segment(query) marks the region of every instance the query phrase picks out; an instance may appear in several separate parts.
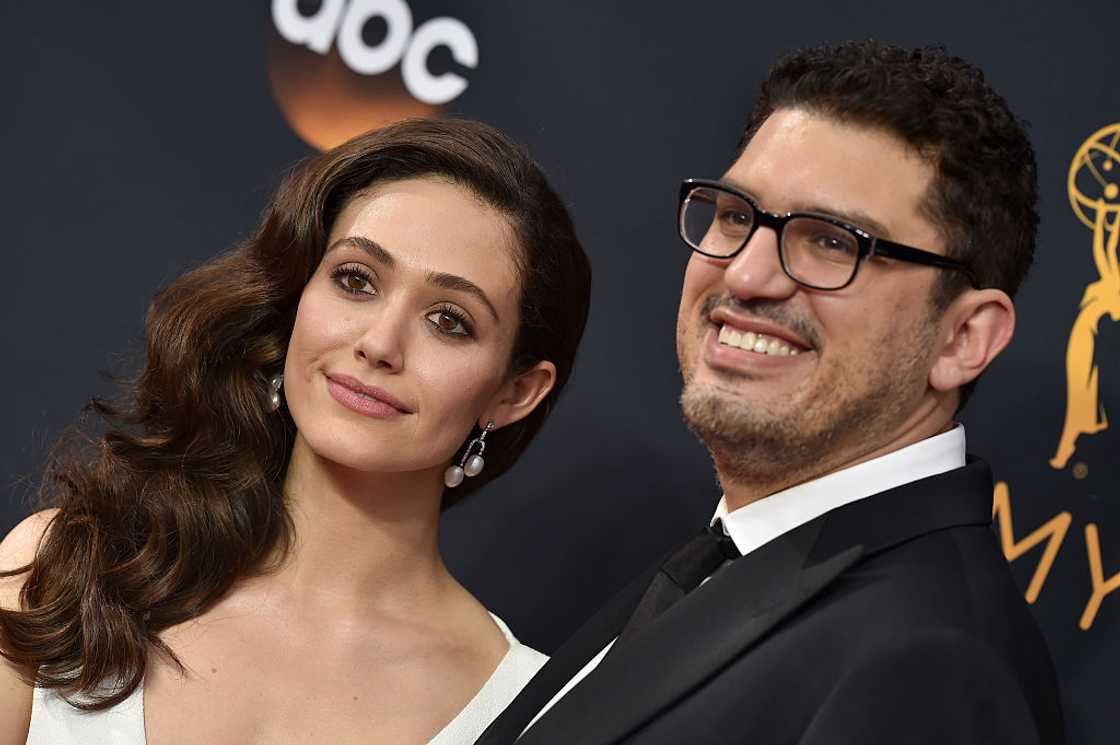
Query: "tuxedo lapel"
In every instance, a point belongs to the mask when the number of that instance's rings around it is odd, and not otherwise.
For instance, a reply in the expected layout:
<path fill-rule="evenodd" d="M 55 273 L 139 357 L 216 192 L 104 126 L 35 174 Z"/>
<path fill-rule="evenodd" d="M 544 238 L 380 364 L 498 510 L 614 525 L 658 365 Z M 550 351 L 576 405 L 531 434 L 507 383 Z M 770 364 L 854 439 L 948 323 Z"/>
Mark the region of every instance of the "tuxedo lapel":
<path fill-rule="evenodd" d="M 518 740 L 518 745 L 577 742 L 583 745 L 598 745 L 617 741 L 715 673 L 766 634 L 776 624 L 816 594 L 861 557 L 862 547 L 854 546 L 822 561 L 806 563 L 824 519 L 815 520 L 789 533 L 729 565 L 702 586 L 612 649 L 591 676 L 575 687 Z"/>
<path fill-rule="evenodd" d="M 983 461 L 969 456 L 967 466 L 906 484 L 836 509 L 826 515 L 827 522 L 813 550 L 813 555 L 825 557 L 856 541 L 864 545 L 868 555 L 886 550 L 900 543 L 930 532 L 963 525 L 991 525 L 993 481 L 990 467 Z"/>
<path fill-rule="evenodd" d="M 958 526 L 991 524 L 992 472 L 983 461 L 970 460 L 965 467 L 905 485 L 846 505 L 783 535 L 733 563 L 626 640 L 618 642 L 593 673 L 576 686 L 517 741 L 517 745 L 551 745 L 558 744 L 605 745 L 619 741 L 715 675 L 862 558 L 929 532 Z M 574 673 L 619 633 L 654 572 L 650 572 L 626 591 L 624 603 L 616 603 L 598 620 L 593 639 L 580 640 L 580 658 L 563 668 Z M 524 726 L 568 679 L 559 675 L 537 707 L 518 721 Z M 557 662 L 566 652 L 562 648 L 553 659 Z"/>
<path fill-rule="evenodd" d="M 550 659 L 503 712 L 483 733 L 474 745 L 508 745 L 514 742 L 537 714 L 569 680 L 573 678 L 589 661 L 620 633 L 663 561 L 662 557 L 617 594 L 556 651 Z"/>

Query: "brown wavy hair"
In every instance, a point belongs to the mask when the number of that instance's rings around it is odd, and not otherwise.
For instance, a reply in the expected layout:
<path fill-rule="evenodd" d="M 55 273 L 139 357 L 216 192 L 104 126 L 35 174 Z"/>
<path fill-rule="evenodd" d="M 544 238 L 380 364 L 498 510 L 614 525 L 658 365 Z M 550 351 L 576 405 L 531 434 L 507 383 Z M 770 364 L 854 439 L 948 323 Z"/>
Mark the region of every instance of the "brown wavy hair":
<path fill-rule="evenodd" d="M 444 507 L 506 472 L 542 425 L 570 375 L 590 304 L 590 268 L 566 209 L 539 168 L 523 150 L 491 127 L 467 120 L 411 120 L 366 134 L 297 165 L 282 181 L 252 238 L 183 276 L 155 296 L 145 321 L 146 357 L 141 373 L 126 382 L 117 401 L 94 399 L 89 405 L 101 435 L 79 421 L 51 452 L 41 488 L 43 505 L 59 507 L 31 564 L 2 574 L 26 574 L 18 610 L 0 610 L 0 653 L 21 668 L 35 671 L 34 684 L 58 690 L 80 709 L 106 709 L 126 699 L 142 681 L 151 649 L 179 664 L 158 633 L 205 612 L 241 578 L 270 570 L 291 545 L 293 528 L 281 490 L 295 435 L 295 424 L 286 408 L 267 414 L 268 377 L 282 368 L 300 294 L 320 262 L 333 221 L 348 201 L 373 184 L 425 176 L 443 177 L 468 189 L 508 218 L 519 240 L 520 323 L 510 361 L 511 374 L 550 359 L 557 367 L 555 387 L 531 415 L 490 435 L 486 471 L 445 494 Z"/>

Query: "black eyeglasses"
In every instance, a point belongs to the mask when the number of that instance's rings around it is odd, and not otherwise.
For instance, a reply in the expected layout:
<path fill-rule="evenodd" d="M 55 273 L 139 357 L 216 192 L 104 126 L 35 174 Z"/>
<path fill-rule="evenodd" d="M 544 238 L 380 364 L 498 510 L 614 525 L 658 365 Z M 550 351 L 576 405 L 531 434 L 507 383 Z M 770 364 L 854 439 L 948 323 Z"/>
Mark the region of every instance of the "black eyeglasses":
<path fill-rule="evenodd" d="M 713 258 L 730 259 L 739 253 L 760 226 L 772 229 L 779 237 L 778 245 L 780 263 L 784 272 L 797 283 L 816 290 L 839 290 L 851 284 L 863 259 L 869 256 L 878 256 L 965 273 L 974 288 L 978 284 L 972 271 L 966 264 L 938 254 L 878 238 L 857 227 L 830 216 L 811 213 L 772 214 L 763 210 L 747 195 L 718 181 L 687 179 L 681 185 L 678 218 L 680 236 L 694 251 Z"/>

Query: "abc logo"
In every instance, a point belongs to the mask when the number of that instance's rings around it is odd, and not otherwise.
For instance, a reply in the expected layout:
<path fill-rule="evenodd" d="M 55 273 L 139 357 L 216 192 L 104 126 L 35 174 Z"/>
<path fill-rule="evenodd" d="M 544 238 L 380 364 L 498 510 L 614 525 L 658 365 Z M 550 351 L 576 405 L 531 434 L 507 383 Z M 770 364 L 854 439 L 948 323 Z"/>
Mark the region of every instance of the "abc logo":
<path fill-rule="evenodd" d="M 275 30 L 269 43 L 269 74 L 272 91 L 290 125 L 307 143 L 324 150 L 360 133 L 409 116 L 432 116 L 439 113 L 439 107 L 458 97 L 468 87 L 468 81 L 454 69 L 433 73 L 428 62 L 434 49 L 444 47 L 459 68 L 475 69 L 478 63 L 478 44 L 473 34 L 463 22 L 449 17 L 432 18 L 416 27 L 409 4 L 403 0 L 321 0 L 313 12 L 301 12 L 299 0 L 272 0 L 272 18 Z M 371 39 L 367 31 L 375 25 L 385 31 L 377 40 Z"/>

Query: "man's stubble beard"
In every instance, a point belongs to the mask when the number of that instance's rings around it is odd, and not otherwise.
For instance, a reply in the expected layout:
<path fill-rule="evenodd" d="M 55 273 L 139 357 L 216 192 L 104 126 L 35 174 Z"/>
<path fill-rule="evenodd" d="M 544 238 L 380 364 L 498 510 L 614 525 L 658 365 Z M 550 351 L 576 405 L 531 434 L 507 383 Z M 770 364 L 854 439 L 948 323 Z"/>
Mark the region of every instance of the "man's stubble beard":
<path fill-rule="evenodd" d="M 937 325 L 928 319 L 914 328 L 897 331 L 877 348 L 881 353 L 853 365 L 841 365 L 835 359 L 828 369 L 817 369 L 809 382 L 812 387 L 795 389 L 787 401 L 748 400 L 733 388 L 750 382 L 729 377 L 727 388 L 716 384 L 698 384 L 682 369 L 685 384 L 680 400 L 685 423 L 710 450 L 722 483 L 794 485 L 830 472 L 860 450 L 869 451 L 886 442 L 910 413 L 925 389 Z M 827 388 L 824 381 L 837 381 L 836 388 Z"/>

